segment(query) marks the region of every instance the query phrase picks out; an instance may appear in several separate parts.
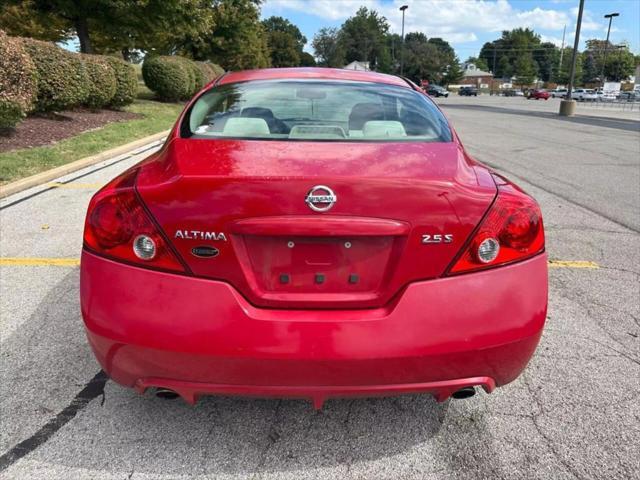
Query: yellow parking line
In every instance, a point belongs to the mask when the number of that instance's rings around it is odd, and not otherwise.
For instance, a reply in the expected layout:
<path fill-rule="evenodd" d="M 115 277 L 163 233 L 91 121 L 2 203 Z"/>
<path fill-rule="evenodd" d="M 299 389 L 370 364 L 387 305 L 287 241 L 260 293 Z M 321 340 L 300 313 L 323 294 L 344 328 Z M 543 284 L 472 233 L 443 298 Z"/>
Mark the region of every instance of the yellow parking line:
<path fill-rule="evenodd" d="M 570 261 L 554 260 L 550 260 L 548 263 L 549 267 L 554 268 L 566 268 L 589 269 L 597 269 L 600 267 L 597 263 L 589 261 Z"/>
<path fill-rule="evenodd" d="M 81 261 L 77 258 L 41 258 L 19 257 L 6 257 L 0 259 L 0 265 L 15 266 L 52 266 L 71 267 L 78 266 Z M 585 269 L 597 269 L 600 267 L 597 263 L 589 261 L 574 261 L 550 260 L 548 264 L 550 268 L 562 268 Z"/>
<path fill-rule="evenodd" d="M 66 183 L 68 184 L 57 182 L 52 182 L 47 184 L 48 187 L 58 188 L 65 189 L 98 189 L 104 185 L 100 183 Z"/>
<path fill-rule="evenodd" d="M 77 258 L 40 258 L 18 257 L 10 258 L 12 257 L 6 257 L 4 258 L 0 258 L 0 265 L 17 266 L 54 266 L 69 267 L 78 266 L 81 261 Z"/>

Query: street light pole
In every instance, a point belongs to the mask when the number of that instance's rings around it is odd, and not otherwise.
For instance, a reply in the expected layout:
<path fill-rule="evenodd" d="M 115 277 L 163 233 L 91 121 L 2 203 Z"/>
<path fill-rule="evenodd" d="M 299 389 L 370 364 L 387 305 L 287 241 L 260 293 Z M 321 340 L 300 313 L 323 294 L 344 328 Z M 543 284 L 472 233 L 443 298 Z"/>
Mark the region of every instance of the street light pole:
<path fill-rule="evenodd" d="M 606 63 L 607 51 L 608 49 L 610 32 L 613 18 L 619 16 L 619 13 L 611 13 L 603 16 L 604 18 L 608 18 L 609 20 L 607 35 L 604 48 L 603 62 L 601 72 L 601 86 L 604 90 L 604 84 L 605 80 L 604 75 Z"/>
<path fill-rule="evenodd" d="M 574 42 L 571 65 L 570 70 L 570 74 L 566 97 L 561 100 L 559 114 L 562 116 L 573 116 L 575 113 L 575 106 L 576 102 L 571 98 L 574 80 L 575 70 L 577 60 L 580 34 L 584 5 L 584 0 L 580 0 Z"/>
<path fill-rule="evenodd" d="M 565 44 L 566 24 L 563 29 L 563 33 L 561 49 L 560 54 L 558 69 L 558 73 L 557 77 L 559 77 L 561 73 L 562 67 L 563 54 L 565 45 Z"/>
<path fill-rule="evenodd" d="M 403 76 L 404 60 L 404 30 L 405 14 L 405 10 L 408 9 L 408 5 L 404 5 L 399 8 L 399 10 L 402 11 L 402 41 L 400 59 L 400 75 Z"/>

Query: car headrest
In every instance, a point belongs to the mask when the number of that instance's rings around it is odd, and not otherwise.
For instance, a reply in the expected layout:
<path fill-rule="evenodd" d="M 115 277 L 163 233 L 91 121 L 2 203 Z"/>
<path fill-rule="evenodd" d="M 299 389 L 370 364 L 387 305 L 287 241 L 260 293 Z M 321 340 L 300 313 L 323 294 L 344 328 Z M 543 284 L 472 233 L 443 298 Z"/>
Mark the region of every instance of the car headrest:
<path fill-rule="evenodd" d="M 262 107 L 248 107 L 242 109 L 240 117 L 252 117 L 257 118 L 270 119 L 274 118 L 274 114 L 270 109 Z"/>
<path fill-rule="evenodd" d="M 349 118 L 349 130 L 362 130 L 365 122 L 376 120 L 385 120 L 383 106 L 376 103 L 358 103 L 353 106 Z"/>
<path fill-rule="evenodd" d="M 247 137 L 252 136 L 267 136 L 271 133 L 265 120 L 260 118 L 234 117 L 232 118 L 228 118 L 224 126 L 222 133 L 222 135 L 227 136 Z"/>
<path fill-rule="evenodd" d="M 400 121 L 376 121 L 368 121 L 364 124 L 363 131 L 363 136 L 366 138 L 397 138 L 406 136 L 406 132 L 404 127 Z"/>

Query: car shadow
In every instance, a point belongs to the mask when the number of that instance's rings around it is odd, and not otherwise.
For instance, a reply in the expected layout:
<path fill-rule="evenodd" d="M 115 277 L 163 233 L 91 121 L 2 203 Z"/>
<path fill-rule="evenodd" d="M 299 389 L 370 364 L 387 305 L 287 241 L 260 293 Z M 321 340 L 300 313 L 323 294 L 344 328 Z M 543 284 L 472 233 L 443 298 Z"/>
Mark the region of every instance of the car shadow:
<path fill-rule="evenodd" d="M 454 104 L 443 104 L 442 107 L 446 112 L 447 109 L 462 110 L 472 110 L 504 114 L 532 117 L 537 117 L 555 121 L 562 122 L 586 125 L 636 132 L 640 131 L 640 124 L 637 120 L 625 119 L 616 119 L 608 117 L 592 116 L 581 114 L 571 117 L 567 117 L 561 116 L 554 112 L 546 112 L 486 105 Z"/>
<path fill-rule="evenodd" d="M 434 458 L 429 458 L 434 471 L 459 463 L 470 455 L 475 458 L 474 472 L 483 470 L 479 456 L 490 459 L 491 442 L 482 426 L 482 402 L 477 402 L 472 417 L 456 415 L 453 424 L 460 433 L 466 435 L 472 430 L 471 441 L 460 442 L 442 431 L 451 402 L 439 404 L 429 395 L 411 395 L 389 398 L 328 400 L 322 411 L 314 411 L 310 402 L 296 400 L 256 399 L 233 397 L 205 397 L 194 407 L 179 400 L 163 400 L 149 393 L 143 397 L 108 380 L 103 395 L 96 397 L 77 412 L 76 416 L 58 425 L 59 429 L 24 458 L 38 462 L 39 467 L 66 472 L 71 468 L 125 473 L 136 472 L 157 475 L 233 474 L 245 478 L 258 474 L 322 468 L 331 475 L 342 476 L 351 465 L 366 461 L 368 468 L 383 469 L 395 464 L 387 478 L 412 466 L 403 459 L 418 449 L 431 450 Z M 2 410 L 5 421 L 11 424 L 9 448 L 31 436 L 39 435 L 37 430 L 74 402 L 74 396 L 99 370 L 84 336 L 79 310 L 78 289 L 78 271 L 74 270 L 56 284 L 21 328 L 3 342 L 3 369 Z"/>

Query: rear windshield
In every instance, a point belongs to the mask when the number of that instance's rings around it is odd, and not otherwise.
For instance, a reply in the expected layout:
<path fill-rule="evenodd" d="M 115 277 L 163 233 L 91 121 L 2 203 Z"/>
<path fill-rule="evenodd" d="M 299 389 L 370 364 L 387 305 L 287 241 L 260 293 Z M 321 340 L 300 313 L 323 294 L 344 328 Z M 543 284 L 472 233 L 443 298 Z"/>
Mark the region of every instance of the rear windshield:
<path fill-rule="evenodd" d="M 229 84 L 215 87 L 204 94 L 194 103 L 185 119 L 181 129 L 182 136 L 199 139 L 226 138 L 238 138 L 269 140 L 380 141 L 451 142 L 451 132 L 446 120 L 437 108 L 422 94 L 410 89 L 375 83 L 318 81 L 264 81 Z"/>

